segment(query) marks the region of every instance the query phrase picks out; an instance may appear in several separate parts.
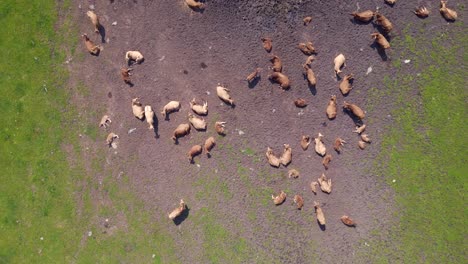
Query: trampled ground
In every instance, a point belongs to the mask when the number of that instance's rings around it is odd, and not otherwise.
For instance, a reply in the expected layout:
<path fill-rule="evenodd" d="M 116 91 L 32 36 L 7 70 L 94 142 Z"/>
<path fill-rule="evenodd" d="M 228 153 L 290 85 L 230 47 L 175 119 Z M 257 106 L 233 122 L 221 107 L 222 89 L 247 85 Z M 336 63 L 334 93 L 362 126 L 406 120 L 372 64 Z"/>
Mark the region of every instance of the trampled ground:
<path fill-rule="evenodd" d="M 422 21 L 411 12 L 418 3 L 398 2 L 393 8 L 380 1 L 366 4 L 314 1 L 207 1 L 205 10 L 199 12 L 191 10 L 181 1 L 83 1 L 72 6 L 81 31 L 89 34 L 95 42 L 101 42 L 101 36 L 92 34 L 92 26 L 85 14 L 92 4 L 105 29 L 103 50 L 98 58 L 87 54 L 83 45 L 78 47 L 78 58 L 69 65 L 75 82 L 91 88 L 86 100 L 75 98 L 75 102 L 89 104 L 95 111 L 96 122 L 104 114 L 111 115 L 112 123 L 108 130 L 118 134 L 117 148 L 107 150 L 103 143 L 107 132 L 99 131 L 97 152 L 112 176 L 96 175 L 95 183 L 104 184 L 93 193 L 96 204 L 107 204 L 106 183 L 128 184 L 144 205 L 139 209 L 149 212 L 151 219 L 172 238 L 177 258 L 181 263 L 232 262 L 251 263 L 255 262 L 306 263 L 317 261 L 328 263 L 359 262 L 355 257 L 358 248 L 366 244 L 374 229 L 384 233 L 391 228 L 393 207 L 391 189 L 369 172 L 378 153 L 385 126 L 393 122 L 390 104 L 373 105 L 367 101 L 369 90 L 384 89 L 383 77 L 392 75 L 394 66 L 408 67 L 408 72 L 412 71 L 411 61 L 408 65 L 391 49 L 384 55 L 376 50 L 369 35 L 377 30 L 373 24 L 355 24 L 348 13 L 353 11 L 379 8 L 394 24 L 393 38 L 421 30 L 442 31 L 451 26 L 439 16 L 436 4 L 426 4 L 433 12 L 430 18 Z M 177 125 L 186 122 L 191 98 L 208 102 L 207 132 L 194 131 L 175 145 L 170 138 Z M 367 132 L 374 141 L 364 150 L 358 150 L 354 122 L 341 108 L 344 100 L 357 104 L 367 111 Z M 318 79 L 316 89 L 309 87 L 303 76 L 302 65 L 307 57 L 297 48 L 298 42 L 313 41 L 318 53 L 312 67 Z M 316 136 L 320 132 L 325 136 L 324 141 L 333 159 L 327 172 L 322 165 L 322 158 L 314 152 L 313 143 L 306 152 L 300 148 L 299 141 L 302 135 Z M 333 60 L 341 52 L 347 57 L 343 74 L 354 73 L 353 91 L 344 98 L 338 90 L 339 81 L 333 72 Z M 152 106 L 158 118 L 155 132 L 147 130 L 147 124 L 132 117 L 131 100 L 139 96 L 143 104 Z M 283 63 L 283 72 L 291 78 L 291 89 L 285 92 L 268 80 L 271 54 L 279 56 Z M 146 58 L 142 64 L 132 66 L 134 86 L 130 87 L 120 80 L 119 69 L 125 66 L 124 54 L 128 50 L 140 50 Z M 269 146 L 279 155 L 284 144 L 290 144 L 293 150 L 293 161 L 287 168 L 273 168 L 266 162 L 265 151 Z M 209 159 L 204 153 L 195 159 L 195 165 L 188 162 L 186 153 L 194 144 L 201 144 L 210 136 L 215 136 L 217 143 Z M 333 180 L 332 194 L 311 193 L 309 184 L 323 173 Z M 182 197 L 190 209 L 185 219 L 176 225 L 166 217 Z M 215 88 L 220 82 L 230 89 L 237 106 L 232 108 L 218 99 Z M 326 118 L 325 109 L 331 95 L 337 95 L 339 109 L 337 118 L 331 121 Z M 171 100 L 181 101 L 182 109 L 165 120 L 160 113 L 163 106 Z M 321 229 L 315 219 L 313 200 L 321 203 L 327 219 L 326 229 Z M 128 223 L 119 214 L 103 216 L 115 220 L 114 228 L 128 233 Z M 244 78 L 256 67 L 262 68 L 261 79 L 254 85 L 249 86 Z M 284 205 L 274 207 L 270 196 L 284 190 L 288 196 Z M 348 142 L 339 156 L 331 147 L 336 137 L 341 137 Z M 215 121 L 226 121 L 227 136 L 217 136 L 213 128 Z M 359 224 L 355 229 L 344 226 L 339 219 L 344 214 L 350 215 Z M 260 40 L 263 36 L 273 38 L 273 49 L 270 55 L 263 49 Z M 299 193 L 306 201 L 303 210 L 296 210 L 291 198 Z M 308 101 L 308 107 L 297 109 L 292 102 L 300 97 Z M 293 167 L 301 172 L 299 179 L 289 179 L 286 172 Z M 306 16 L 312 16 L 312 22 L 306 27 L 301 21 Z M 101 235 L 112 236 L 112 231 Z M 128 176 L 128 183 L 121 179 Z"/>

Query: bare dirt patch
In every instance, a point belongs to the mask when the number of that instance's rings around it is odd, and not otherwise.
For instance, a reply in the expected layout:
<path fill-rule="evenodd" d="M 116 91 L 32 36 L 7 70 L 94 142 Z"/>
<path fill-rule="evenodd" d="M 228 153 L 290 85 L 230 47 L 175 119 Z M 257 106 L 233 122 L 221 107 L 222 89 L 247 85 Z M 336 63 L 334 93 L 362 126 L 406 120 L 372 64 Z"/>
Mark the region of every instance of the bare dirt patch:
<path fill-rule="evenodd" d="M 239 262 L 260 262 L 307 263 L 312 258 L 335 263 L 350 262 L 358 244 L 363 244 L 373 229 L 385 230 L 392 211 L 392 192 L 367 171 L 378 149 L 383 126 L 392 120 L 386 105 L 366 105 L 366 95 L 371 88 L 379 88 L 384 75 L 391 72 L 393 50 L 382 56 L 375 48 L 369 35 L 377 30 L 371 25 L 354 24 L 349 13 L 356 10 L 375 9 L 378 5 L 384 14 L 395 23 L 395 35 L 399 35 L 407 24 L 421 22 L 410 11 L 417 3 L 398 3 L 392 8 L 379 1 L 368 5 L 333 1 L 206 1 L 206 9 L 199 13 L 185 6 L 184 1 L 82 1 L 74 5 L 78 15 L 80 30 L 93 36 L 95 42 L 103 42 L 104 49 L 98 57 L 88 55 L 83 45 L 78 47 L 85 57 L 72 66 L 75 78 L 82 80 L 91 90 L 87 101 L 78 101 L 84 104 L 99 105 L 102 113 L 110 115 L 113 121 L 109 130 L 120 135 L 117 150 L 109 149 L 105 160 L 108 167 L 117 167 L 130 177 L 130 182 L 138 197 L 145 201 L 145 209 L 154 213 L 155 219 L 167 219 L 163 226 L 172 234 L 178 247 L 185 249 L 177 251 L 179 260 L 184 263 L 212 260 L 209 246 L 215 246 L 203 226 L 204 216 L 208 215 L 229 232 L 228 236 L 245 242 L 251 255 L 240 258 Z M 174 145 L 170 138 L 174 129 L 186 121 L 191 98 L 208 102 L 207 132 L 194 131 Z M 374 140 L 364 151 L 357 148 L 358 136 L 353 131 L 355 122 L 340 109 L 344 100 L 360 105 L 363 109 L 372 108 L 364 122 L 368 124 L 367 132 Z M 297 48 L 298 43 L 311 40 L 319 53 L 311 66 L 318 79 L 316 88 L 310 88 L 304 78 L 302 65 L 307 57 Z M 299 146 L 301 135 L 317 136 L 320 131 L 324 136 L 324 142 L 334 158 L 326 172 L 312 142 L 307 152 Z M 344 98 L 340 93 L 333 69 L 333 60 L 341 52 L 347 57 L 343 74 L 354 73 L 353 90 Z M 156 131 L 148 131 L 147 124 L 132 117 L 131 100 L 139 96 L 143 104 L 152 105 L 157 117 Z M 291 78 L 291 89 L 285 92 L 268 80 L 271 54 L 278 55 L 283 63 L 283 72 Z M 132 88 L 120 80 L 119 69 L 126 66 L 124 55 L 127 50 L 140 50 L 146 58 L 142 65 L 133 65 Z M 281 153 L 283 144 L 290 144 L 293 150 L 293 162 L 286 168 L 273 168 L 266 163 L 265 150 L 271 146 L 277 154 Z M 195 158 L 195 164 L 189 164 L 186 153 L 194 144 L 201 144 L 210 136 L 216 136 L 217 144 L 210 159 L 204 154 Z M 315 196 L 310 190 L 309 183 L 317 179 L 323 171 L 333 180 L 332 194 L 319 193 Z M 177 226 L 163 215 L 177 206 L 182 197 L 190 208 L 187 218 Z M 105 29 L 105 36 L 93 35 L 92 26 L 85 14 L 89 5 L 93 5 Z M 220 101 L 216 94 L 217 83 L 226 84 L 236 102 L 233 108 Z M 331 95 L 337 95 L 339 111 L 336 119 L 329 121 L 324 112 Z M 160 113 L 163 106 L 171 100 L 181 101 L 182 109 L 165 120 Z M 321 229 L 316 221 L 313 206 L 314 199 L 321 202 L 327 221 L 326 229 Z M 260 80 L 250 87 L 244 78 L 256 68 L 263 68 Z M 281 189 L 289 195 L 283 205 L 274 207 L 270 194 L 277 194 Z M 224 137 L 217 136 L 213 128 L 215 121 L 226 121 L 228 134 Z M 359 224 L 355 229 L 343 225 L 339 218 L 345 214 L 350 215 Z M 300 194 L 306 203 L 300 212 L 291 204 L 294 194 Z M 348 141 L 339 155 L 331 147 L 338 136 Z M 273 49 L 270 55 L 262 48 L 261 37 L 273 39 Z M 287 171 L 292 168 L 300 170 L 299 179 L 287 179 Z M 307 101 L 309 105 L 301 110 L 292 103 L 299 97 Z M 301 19 L 312 15 L 312 22 L 305 27 Z M 102 144 L 106 135 L 101 132 Z"/>

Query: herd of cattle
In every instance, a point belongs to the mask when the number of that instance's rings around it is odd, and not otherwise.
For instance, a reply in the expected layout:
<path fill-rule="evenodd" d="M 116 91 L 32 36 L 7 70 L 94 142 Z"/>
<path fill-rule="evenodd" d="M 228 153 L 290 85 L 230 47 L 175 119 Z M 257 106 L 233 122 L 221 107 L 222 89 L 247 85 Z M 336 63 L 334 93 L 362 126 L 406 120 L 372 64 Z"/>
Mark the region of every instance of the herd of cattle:
<path fill-rule="evenodd" d="M 386 37 L 394 29 L 391 21 L 378 11 L 367 10 L 360 12 L 351 12 L 354 19 L 362 23 L 369 23 L 375 19 L 375 24 L 379 26 L 379 31 L 370 35 L 382 50 L 390 48 L 390 44 Z M 172 139 L 177 145 L 178 139 L 189 134 L 192 127 L 198 131 L 207 131 L 207 123 L 201 116 L 208 115 L 208 106 L 206 102 L 198 104 L 194 98 L 190 103 L 191 109 L 196 115 L 188 113 L 188 123 L 184 123 L 177 126 L 172 135 Z M 348 112 L 357 125 L 354 131 L 361 136 L 357 144 L 360 149 L 364 149 L 371 141 L 368 135 L 363 133 L 367 126 L 362 121 L 365 117 L 365 112 L 357 105 L 343 101 L 343 109 Z M 317 85 L 317 79 L 312 69 L 312 64 L 315 60 L 317 52 L 311 41 L 304 43 L 299 43 L 298 48 L 302 53 L 308 56 L 303 66 L 305 78 L 310 86 Z M 346 66 L 346 57 L 340 53 L 334 60 L 334 70 L 338 79 L 342 79 L 339 85 L 339 89 L 343 95 L 347 95 L 352 89 L 353 74 L 347 74 L 341 78 L 342 69 Z M 278 56 L 274 55 L 270 58 L 272 72 L 268 78 L 273 82 L 278 83 L 280 88 L 286 90 L 290 89 L 290 82 L 288 76 L 282 72 L 282 62 Z M 132 110 L 135 117 L 148 123 L 150 130 L 154 129 L 154 120 L 155 114 L 150 105 L 143 106 L 138 98 L 133 98 L 131 104 Z M 266 153 L 267 160 L 270 165 L 277 168 L 282 165 L 286 167 L 292 161 L 292 150 L 289 144 L 284 144 L 283 153 L 279 156 L 275 155 L 272 148 L 268 147 Z M 188 159 L 192 163 L 195 156 L 200 155 L 204 150 L 208 157 L 216 143 L 214 137 L 209 137 L 203 145 L 193 145 L 187 153 Z M 316 153 L 323 158 L 322 164 L 326 170 L 333 158 L 322 141 L 323 135 L 320 132 L 314 140 Z M 325 193 L 330 194 L 332 189 L 332 181 L 323 173 L 318 179 L 310 184 L 311 191 L 317 194 L 317 185 Z M 228 105 L 234 106 L 234 101 L 231 97 L 229 89 L 218 83 L 216 90 L 218 97 Z M 128 66 L 134 63 L 140 64 L 145 60 L 140 51 L 127 51 L 124 58 Z M 89 53 L 98 56 L 103 47 L 92 42 L 86 33 L 81 36 Z M 446 1 L 441 1 L 439 10 L 442 16 L 448 21 L 453 21 L 457 19 L 457 12 L 446 7 Z M 337 114 L 337 95 L 332 95 L 325 111 L 328 119 L 333 120 Z M 179 111 L 181 105 L 180 101 L 171 101 L 163 107 L 161 114 L 165 119 L 170 113 Z M 320 225 L 325 226 L 326 222 L 324 213 L 319 202 L 314 201 L 313 205 L 315 209 L 317 220 Z M 181 198 L 179 206 L 167 215 L 173 221 L 182 214 L 187 207 Z M 99 33 L 102 27 L 95 12 L 88 10 L 87 15 L 93 24 L 95 33 Z M 120 74 L 123 81 L 128 84 L 132 84 L 131 79 L 131 68 L 125 67 L 120 70 Z M 283 190 L 277 195 L 271 195 L 274 205 L 283 205 L 287 195 Z M 273 40 L 268 37 L 262 37 L 261 41 L 266 52 L 270 53 L 273 49 Z M 225 122 L 217 120 L 213 129 L 220 135 L 225 135 Z M 303 135 L 300 141 L 301 148 L 306 151 L 313 139 L 308 135 Z M 424 18 L 428 16 L 430 12 L 426 7 L 422 6 L 413 11 L 417 16 Z M 205 8 L 204 4 L 193 0 L 184 0 L 191 9 L 201 9 Z M 335 138 L 333 149 L 338 153 L 342 152 L 341 147 L 347 142 L 341 138 Z M 259 78 L 262 70 L 258 68 L 245 78 L 250 83 Z M 357 224 L 348 215 L 342 215 L 341 220 L 345 225 L 353 227 Z M 104 115 L 101 120 L 99 126 L 107 129 L 112 121 L 108 115 Z M 111 131 L 106 138 L 106 145 L 113 146 L 114 140 L 120 137 Z M 304 206 L 304 200 L 300 195 L 296 194 L 293 200 L 299 210 Z M 298 107 L 306 107 L 307 103 L 304 99 L 299 98 L 293 102 Z M 295 178 L 299 177 L 299 171 L 292 169 L 287 172 L 289 177 Z M 305 27 L 312 22 L 312 17 L 305 17 L 303 21 Z M 395 4 L 396 0 L 384 0 L 387 4 L 391 5 Z"/>

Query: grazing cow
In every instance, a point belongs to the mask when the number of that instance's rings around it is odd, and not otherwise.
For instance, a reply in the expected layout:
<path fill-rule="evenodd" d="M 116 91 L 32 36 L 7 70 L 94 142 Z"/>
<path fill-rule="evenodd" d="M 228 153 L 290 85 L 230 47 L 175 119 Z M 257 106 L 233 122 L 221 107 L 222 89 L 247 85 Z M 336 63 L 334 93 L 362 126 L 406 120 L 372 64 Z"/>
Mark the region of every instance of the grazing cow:
<path fill-rule="evenodd" d="M 95 45 L 93 41 L 91 41 L 87 35 L 88 34 L 83 34 L 82 37 L 84 41 L 86 47 L 89 53 L 90 53 L 93 55 L 98 56 L 102 48 L 100 45 Z"/>
<path fill-rule="evenodd" d="M 233 99 L 231 97 L 229 93 L 230 91 L 229 89 L 224 87 L 219 84 L 218 83 L 217 89 L 216 87 L 218 97 L 223 101 L 228 104 L 232 106 L 235 104 Z"/>
<path fill-rule="evenodd" d="M 328 118 L 331 120 L 335 118 L 336 118 L 337 113 L 337 109 L 336 96 L 334 95 L 332 95 L 327 106 L 326 113 Z"/>
<path fill-rule="evenodd" d="M 215 123 L 215 131 L 220 135 L 225 135 L 225 126 L 226 122 L 218 121 L 216 122 Z"/>
<path fill-rule="evenodd" d="M 101 27 L 98 16 L 92 11 L 90 10 L 91 11 L 87 11 L 87 15 L 90 19 L 95 28 L 95 33 L 99 33 L 100 31 L 100 27 Z"/>
<path fill-rule="evenodd" d="M 352 219 L 348 216 L 347 215 L 343 215 L 340 219 L 341 219 L 342 223 L 346 225 L 347 226 L 352 227 L 356 227 L 356 224 L 353 219 Z"/>
<path fill-rule="evenodd" d="M 196 130 L 206 130 L 207 126 L 206 121 L 204 119 L 197 117 L 190 113 L 188 115 L 188 119 L 189 121 Z"/>
<path fill-rule="evenodd" d="M 342 67 L 346 66 L 345 64 L 345 60 L 346 60 L 344 55 L 343 54 L 339 54 L 334 60 L 334 68 L 336 75 L 337 75 L 342 72 L 341 69 Z"/>
<path fill-rule="evenodd" d="M 274 155 L 273 151 L 269 146 L 267 149 L 266 156 L 269 164 L 274 167 L 278 168 L 279 167 L 281 162 L 280 163 L 280 158 L 279 158 L 275 155 Z"/>
<path fill-rule="evenodd" d="M 204 102 L 203 105 L 197 104 L 195 100 L 195 98 L 194 97 L 190 103 L 191 108 L 196 114 L 201 115 L 207 115 L 208 111 L 208 109 L 207 102 Z"/>
<path fill-rule="evenodd" d="M 390 33 L 393 28 L 393 26 L 389 19 L 387 18 L 383 15 L 379 13 L 377 13 L 376 16 L 376 24 L 380 25 L 385 32 L 386 34 Z"/>
<path fill-rule="evenodd" d="M 139 100 L 138 96 L 137 98 L 132 99 L 132 110 L 135 117 L 141 120 L 143 120 L 145 111 L 144 112 L 144 108 Z"/>
<path fill-rule="evenodd" d="M 365 10 L 367 11 L 359 12 L 360 13 L 356 12 L 351 13 L 355 20 L 366 23 L 370 21 L 374 18 L 374 12 L 370 10 Z"/>
<path fill-rule="evenodd" d="M 110 124 L 112 122 L 109 116 L 108 115 L 104 115 L 101 119 L 99 125 L 99 127 L 107 128 Z"/>
<path fill-rule="evenodd" d="M 322 208 L 320 206 L 319 202 L 315 201 L 314 202 L 314 206 L 316 214 L 317 219 L 320 225 L 324 226 L 326 225 L 326 221 Z"/>
<path fill-rule="evenodd" d="M 181 124 L 174 130 L 173 134 L 172 139 L 174 142 L 175 143 L 177 143 L 178 138 L 183 137 L 186 135 L 188 135 L 190 132 L 190 125 L 185 123 L 186 124 Z"/>
<path fill-rule="evenodd" d="M 143 62 L 144 58 L 140 51 L 127 51 L 125 55 L 125 59 L 128 64 L 130 61 L 134 61 L 139 64 L 142 62 Z"/>
<path fill-rule="evenodd" d="M 454 21 L 456 20 L 458 16 L 456 11 L 448 8 L 446 6 L 447 1 L 441 1 L 440 4 L 440 12 L 443 17 L 448 21 Z"/>
<path fill-rule="evenodd" d="M 332 188 L 332 184 L 331 179 L 328 179 L 323 172 L 322 175 L 318 178 L 318 182 L 320 186 L 322 191 L 329 194 L 330 193 L 331 193 Z"/>
<path fill-rule="evenodd" d="M 335 141 L 334 146 L 334 150 L 339 153 L 341 152 L 341 146 L 343 146 L 346 141 L 342 140 L 344 139 L 338 138 Z"/>
<path fill-rule="evenodd" d="M 272 68 L 274 72 L 281 72 L 282 70 L 282 63 L 279 57 L 275 55 L 276 56 L 271 57 L 270 61 L 273 65 Z"/>
<path fill-rule="evenodd" d="M 374 33 L 370 35 L 377 43 L 381 48 L 386 49 L 390 48 L 390 45 L 387 39 L 382 34 L 378 33 Z"/>
<path fill-rule="evenodd" d="M 110 147 L 112 144 L 115 138 L 116 139 L 120 137 L 116 134 L 111 132 L 111 134 L 110 132 L 106 138 L 106 144 Z"/>
<path fill-rule="evenodd" d="M 353 80 L 353 74 L 349 74 L 345 76 L 344 77 L 339 86 L 339 88 L 341 92 L 343 95 L 347 95 L 352 89 L 351 80 Z"/>
<path fill-rule="evenodd" d="M 271 52 L 272 48 L 272 42 L 271 38 L 263 37 L 265 38 L 261 38 L 262 43 L 263 47 L 268 53 Z"/>
<path fill-rule="evenodd" d="M 282 154 L 280 158 L 280 161 L 283 166 L 288 166 L 292 159 L 292 149 L 289 144 L 284 144 L 284 149 Z"/>
<path fill-rule="evenodd" d="M 180 201 L 179 207 L 175 208 L 172 212 L 168 214 L 169 219 L 174 220 L 181 215 L 186 208 L 186 204 L 184 202 L 182 198 Z"/>
<path fill-rule="evenodd" d="M 304 151 L 308 149 L 309 144 L 310 146 L 311 140 L 311 139 L 309 135 L 304 135 L 301 137 L 301 141 L 300 143 L 301 147 Z"/>
<path fill-rule="evenodd" d="M 272 199 L 275 205 L 281 205 L 286 199 L 286 193 L 283 191 L 281 191 L 279 195 L 276 196 L 272 195 Z"/>
<path fill-rule="evenodd" d="M 179 101 L 170 101 L 170 102 L 166 104 L 163 108 L 162 112 L 161 113 L 165 119 L 166 117 L 167 119 L 168 114 L 179 111 L 181 105 Z"/>
<path fill-rule="evenodd" d="M 210 137 L 205 141 L 204 146 L 204 148 L 207 155 L 209 158 L 211 155 L 211 153 L 210 152 L 216 144 L 214 137 Z"/>
<path fill-rule="evenodd" d="M 188 158 L 191 164 L 192 162 L 193 164 L 193 158 L 196 156 L 201 154 L 202 152 L 202 146 L 200 145 L 195 145 L 193 146 L 192 146 L 188 153 Z"/>
<path fill-rule="evenodd" d="M 326 153 L 326 148 L 322 140 L 323 136 L 321 133 L 319 133 L 317 138 L 314 139 L 315 143 L 315 149 L 316 153 L 323 157 Z"/>

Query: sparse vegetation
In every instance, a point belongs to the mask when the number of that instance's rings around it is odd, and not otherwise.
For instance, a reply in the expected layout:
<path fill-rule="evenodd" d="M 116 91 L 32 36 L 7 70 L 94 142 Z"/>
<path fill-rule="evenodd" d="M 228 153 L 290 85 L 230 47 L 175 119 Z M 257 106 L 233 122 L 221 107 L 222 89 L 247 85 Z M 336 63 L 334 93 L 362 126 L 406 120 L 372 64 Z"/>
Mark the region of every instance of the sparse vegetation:
<path fill-rule="evenodd" d="M 250 258 L 249 253 L 251 250 L 246 240 L 241 238 L 224 227 L 216 221 L 215 213 L 206 208 L 202 208 L 193 216 L 193 220 L 202 228 L 204 236 L 202 244 L 204 249 L 203 253 L 209 261 L 211 263 L 245 263 Z"/>
<path fill-rule="evenodd" d="M 69 105 L 70 93 L 75 93 L 79 96 L 88 96 L 90 91 L 83 83 L 65 90 L 68 76 L 64 66 L 65 58 L 61 45 L 65 45 L 73 55 L 77 43 L 68 35 L 76 31 L 69 19 L 65 19 L 57 34 L 55 24 L 58 18 L 56 2 L 52 1 L 22 1 L 4 0 L 0 6 L 0 31 L 4 37 L 0 42 L 0 48 L 5 51 L 3 59 L 0 63 L 0 90 L 3 95 L 0 99 L 1 123 L 0 173 L 3 177 L 0 189 L 0 210 L 2 214 L 0 252 L 0 263 L 36 263 L 73 262 L 84 263 L 95 262 L 142 261 L 148 263 L 174 262 L 171 241 L 154 222 L 150 214 L 141 209 L 141 205 L 134 197 L 130 189 L 123 188 L 118 182 L 106 181 L 101 185 L 92 177 L 96 174 L 105 173 L 101 159 L 96 158 L 89 161 L 93 176 L 84 169 L 85 161 L 80 158 L 83 150 L 80 146 L 78 134 L 93 141 L 99 138 L 96 124 L 88 122 L 90 115 L 96 115 L 93 111 L 80 113 Z M 103 186 L 110 195 L 111 205 L 96 206 L 95 193 Z M 110 218 L 110 229 L 103 228 L 101 219 Z M 59 7 L 66 11 L 71 2 L 65 0 Z M 63 150 L 64 144 L 70 147 L 69 154 Z M 124 222 L 116 224 L 116 218 Z"/>

